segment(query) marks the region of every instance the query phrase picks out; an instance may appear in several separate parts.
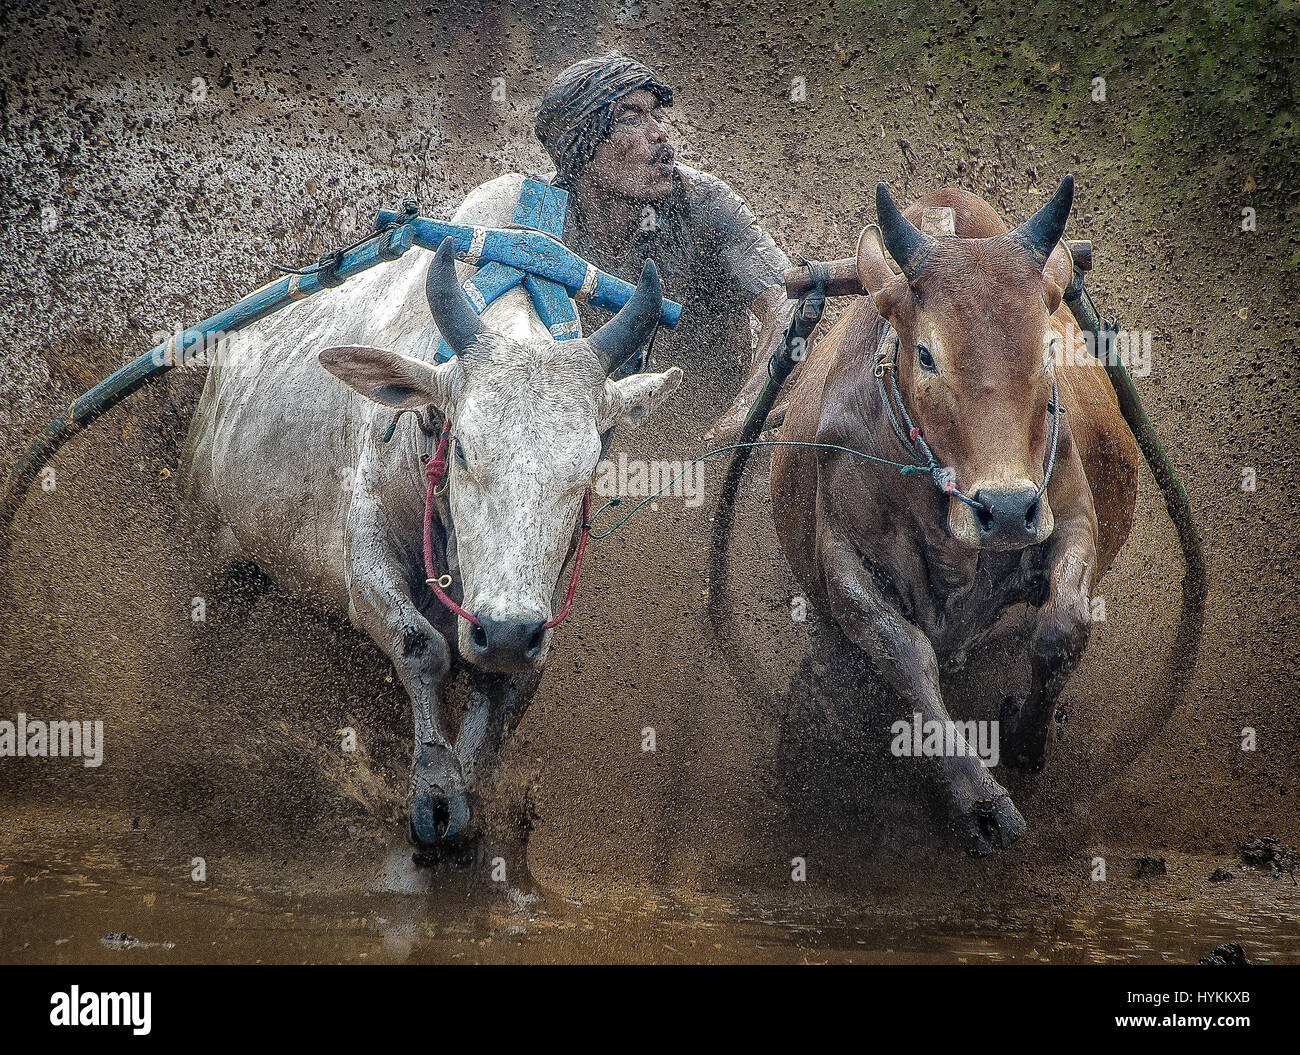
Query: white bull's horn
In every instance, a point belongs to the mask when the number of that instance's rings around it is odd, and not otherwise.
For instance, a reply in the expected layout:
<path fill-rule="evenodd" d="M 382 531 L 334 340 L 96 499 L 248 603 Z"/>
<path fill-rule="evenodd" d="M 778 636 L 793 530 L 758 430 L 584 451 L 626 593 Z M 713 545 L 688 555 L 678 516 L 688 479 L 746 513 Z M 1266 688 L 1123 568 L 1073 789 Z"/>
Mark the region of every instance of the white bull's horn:
<path fill-rule="evenodd" d="M 659 321 L 662 308 L 662 287 L 654 261 L 647 258 L 639 281 L 633 294 L 618 312 L 591 335 L 589 343 L 599 356 L 607 375 L 618 369 L 641 348 L 650 337 Z"/>
<path fill-rule="evenodd" d="M 426 280 L 426 293 L 435 324 L 440 334 L 454 352 L 458 354 L 475 342 L 487 329 L 466 298 L 456 278 L 454 240 L 448 236 L 442 241 L 429 267 Z"/>

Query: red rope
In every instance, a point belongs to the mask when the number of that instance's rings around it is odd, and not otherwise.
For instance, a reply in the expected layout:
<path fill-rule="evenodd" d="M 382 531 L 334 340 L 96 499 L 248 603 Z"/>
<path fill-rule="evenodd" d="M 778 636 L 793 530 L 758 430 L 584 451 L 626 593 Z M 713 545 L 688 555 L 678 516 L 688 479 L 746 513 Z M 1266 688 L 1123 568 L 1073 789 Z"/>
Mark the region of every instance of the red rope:
<path fill-rule="evenodd" d="M 549 629 L 559 624 L 568 614 L 575 592 L 584 552 L 591 530 L 589 519 L 590 489 L 584 492 L 582 507 L 582 528 L 574 560 L 573 570 L 564 601 L 558 614 L 551 620 L 543 624 L 542 629 Z"/>
<path fill-rule="evenodd" d="M 474 626 L 482 625 L 475 614 L 464 609 L 447 594 L 435 575 L 432 547 L 432 526 L 434 499 L 437 489 L 445 479 L 447 450 L 452 425 L 449 419 L 444 424 L 435 453 L 425 466 L 427 485 L 423 541 L 426 581 L 440 601 L 451 611 Z M 575 556 L 570 581 L 563 604 L 557 615 L 542 625 L 542 629 L 551 629 L 567 617 L 574 597 L 585 548 L 591 532 L 589 512 L 590 500 L 590 488 L 583 495 L 581 533 Z"/>
<path fill-rule="evenodd" d="M 448 596 L 435 575 L 432 548 L 432 522 L 435 493 L 445 477 L 447 448 L 451 427 L 450 418 L 445 423 L 434 455 L 425 466 L 427 486 L 423 541 L 426 581 L 440 601 L 450 610 L 473 625 L 481 625 L 476 616 L 463 608 Z"/>

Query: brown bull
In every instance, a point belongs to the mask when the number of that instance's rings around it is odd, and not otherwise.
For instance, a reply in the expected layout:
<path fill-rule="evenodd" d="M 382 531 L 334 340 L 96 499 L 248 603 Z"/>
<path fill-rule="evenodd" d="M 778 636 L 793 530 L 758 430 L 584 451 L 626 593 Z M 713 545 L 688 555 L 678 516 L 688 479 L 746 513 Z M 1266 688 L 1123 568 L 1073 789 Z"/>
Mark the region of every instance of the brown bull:
<path fill-rule="evenodd" d="M 796 576 L 855 644 L 865 650 L 901 698 L 898 719 L 919 713 L 925 722 L 951 723 L 940 689 L 939 670 L 958 667 L 1012 606 L 1028 605 L 1030 690 L 1003 703 L 1000 718 L 1001 757 L 1019 769 L 1041 769 L 1056 701 L 1090 636 L 1091 594 L 1128 536 L 1132 524 L 1140 454 L 1103 368 L 1044 353 L 1064 347 L 1072 318 L 1060 304 L 1073 267 L 1061 237 L 1071 205 L 1074 181 L 1067 175 L 1048 204 L 1011 233 L 989 205 L 961 189 L 936 190 L 901 214 L 883 184 L 876 189 L 880 227 L 864 230 L 856 261 L 866 291 L 811 348 L 793 390 L 780 439 L 842 446 L 904 464 L 916 460 L 908 440 L 921 439 L 956 493 L 946 493 L 925 474 L 904 474 L 845 452 L 794 446 L 776 447 L 771 470 L 773 513 L 780 542 Z M 1025 828 L 1024 818 L 975 752 L 961 743 L 938 759 L 954 819 L 977 857 L 1014 841 Z M 952 208 L 956 235 L 935 237 L 916 228 L 925 206 Z M 1052 457 L 1054 383 L 1062 408 Z M 885 251 L 903 271 L 895 275 Z"/>

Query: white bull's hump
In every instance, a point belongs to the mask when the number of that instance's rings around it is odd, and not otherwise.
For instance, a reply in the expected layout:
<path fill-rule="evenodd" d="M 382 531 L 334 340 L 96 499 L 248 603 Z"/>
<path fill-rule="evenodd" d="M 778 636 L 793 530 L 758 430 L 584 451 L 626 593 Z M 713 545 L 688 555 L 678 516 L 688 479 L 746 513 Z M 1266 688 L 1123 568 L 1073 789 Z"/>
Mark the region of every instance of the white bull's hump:
<path fill-rule="evenodd" d="M 487 227 L 503 227 L 512 223 L 514 212 L 526 177 L 517 173 L 508 173 L 486 182 L 473 190 L 452 216 L 452 222 Z M 549 331 L 542 323 L 532 305 L 531 299 L 522 286 L 516 286 L 489 305 L 483 315 L 484 322 L 504 335 L 520 341 L 535 338 L 551 339 Z M 460 262 L 457 266 L 457 274 L 462 283 L 478 269 Z"/>

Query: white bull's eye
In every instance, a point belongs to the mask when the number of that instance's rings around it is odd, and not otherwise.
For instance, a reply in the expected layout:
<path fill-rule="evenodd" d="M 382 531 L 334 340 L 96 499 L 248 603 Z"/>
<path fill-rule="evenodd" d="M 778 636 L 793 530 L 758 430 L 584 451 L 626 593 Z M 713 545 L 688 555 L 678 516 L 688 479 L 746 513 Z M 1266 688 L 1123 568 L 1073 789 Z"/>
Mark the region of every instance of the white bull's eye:
<path fill-rule="evenodd" d="M 463 469 L 467 469 L 467 463 L 462 445 L 458 438 L 453 442 L 453 454 L 458 465 Z"/>

